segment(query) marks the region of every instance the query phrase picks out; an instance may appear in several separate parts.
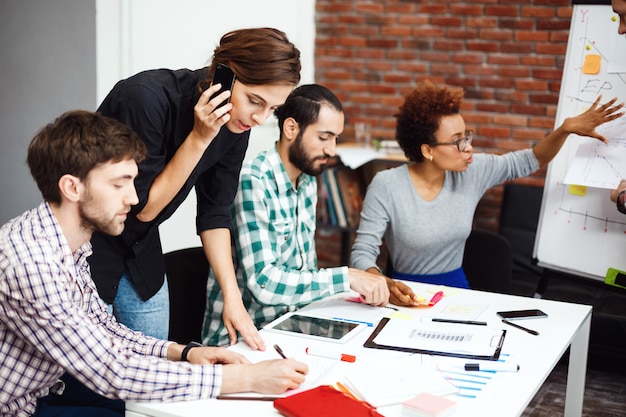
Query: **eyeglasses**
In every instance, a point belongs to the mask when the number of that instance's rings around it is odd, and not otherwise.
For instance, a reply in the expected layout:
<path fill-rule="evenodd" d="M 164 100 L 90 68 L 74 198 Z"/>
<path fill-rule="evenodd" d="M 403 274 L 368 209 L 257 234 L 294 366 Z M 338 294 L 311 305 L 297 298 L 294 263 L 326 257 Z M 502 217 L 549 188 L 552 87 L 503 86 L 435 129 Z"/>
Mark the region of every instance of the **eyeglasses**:
<path fill-rule="evenodd" d="M 473 137 L 473 131 L 466 131 L 465 136 L 451 142 L 437 142 L 429 146 L 433 147 L 441 145 L 456 145 L 457 149 L 462 153 L 467 147 L 467 145 L 472 143 Z"/>

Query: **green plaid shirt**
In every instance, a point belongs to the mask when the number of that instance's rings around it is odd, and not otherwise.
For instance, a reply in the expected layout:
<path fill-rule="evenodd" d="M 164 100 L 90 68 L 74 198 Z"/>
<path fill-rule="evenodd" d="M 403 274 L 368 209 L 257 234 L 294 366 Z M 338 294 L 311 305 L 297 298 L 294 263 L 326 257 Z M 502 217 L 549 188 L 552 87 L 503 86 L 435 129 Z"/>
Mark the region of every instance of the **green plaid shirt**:
<path fill-rule="evenodd" d="M 318 269 L 315 242 L 317 190 L 316 178 L 302 173 L 296 189 L 291 183 L 275 146 L 270 149 L 261 153 L 242 167 L 239 184 L 233 207 L 233 230 L 235 238 L 237 259 L 236 268 L 238 282 L 246 308 L 258 329 L 288 311 L 292 311 L 313 301 L 340 292 L 349 291 L 348 267 Z M 219 285 L 211 270 L 207 290 L 208 302 L 202 334 L 203 343 L 210 345 L 227 345 L 229 341 L 227 332 L 222 322 L 223 300 Z"/>

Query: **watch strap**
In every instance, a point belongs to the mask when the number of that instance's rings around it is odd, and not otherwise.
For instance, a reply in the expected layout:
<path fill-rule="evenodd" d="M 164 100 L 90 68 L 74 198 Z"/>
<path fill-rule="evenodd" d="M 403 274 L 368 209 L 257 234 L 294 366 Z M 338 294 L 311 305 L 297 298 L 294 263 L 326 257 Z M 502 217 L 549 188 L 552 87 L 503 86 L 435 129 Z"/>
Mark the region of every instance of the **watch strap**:
<path fill-rule="evenodd" d="M 197 342 L 190 342 L 190 343 L 186 345 L 181 354 L 181 361 L 188 361 L 187 356 L 189 352 L 192 348 L 199 347 L 203 346 L 203 345 Z"/>

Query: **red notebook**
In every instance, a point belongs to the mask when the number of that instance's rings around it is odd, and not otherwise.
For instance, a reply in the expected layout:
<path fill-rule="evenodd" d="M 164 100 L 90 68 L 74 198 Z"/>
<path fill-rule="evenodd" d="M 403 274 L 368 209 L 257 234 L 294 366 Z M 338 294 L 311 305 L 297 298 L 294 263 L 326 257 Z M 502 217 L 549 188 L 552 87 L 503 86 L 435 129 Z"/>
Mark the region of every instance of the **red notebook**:
<path fill-rule="evenodd" d="M 327 385 L 323 385 L 302 392 L 278 399 L 274 401 L 274 407 L 283 415 L 287 417 L 317 417 L 321 416 L 328 417 L 383 417 L 373 407 L 366 403 L 352 399 L 343 393 Z"/>

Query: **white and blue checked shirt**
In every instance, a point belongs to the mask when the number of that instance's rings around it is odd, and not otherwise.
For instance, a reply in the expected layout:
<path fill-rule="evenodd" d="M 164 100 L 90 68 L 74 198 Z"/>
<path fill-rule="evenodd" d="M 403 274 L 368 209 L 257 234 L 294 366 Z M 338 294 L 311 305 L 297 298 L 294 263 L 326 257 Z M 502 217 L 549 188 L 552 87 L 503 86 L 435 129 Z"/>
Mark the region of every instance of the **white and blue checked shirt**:
<path fill-rule="evenodd" d="M 237 265 L 236 272 L 244 303 L 255 324 L 259 328 L 285 313 L 329 295 L 350 290 L 348 267 L 318 269 L 315 245 L 317 186 L 315 177 L 303 173 L 298 177 L 297 189 L 289 179 L 275 146 L 261 153 L 242 167 L 239 184 L 233 207 L 233 232 L 236 242 Z M 223 298 L 218 282 L 211 270 L 207 292 L 208 300 L 202 336 L 204 345 L 229 345 L 229 337 L 222 320 Z"/>
<path fill-rule="evenodd" d="M 37 398 L 46 395 L 65 370 L 93 390 L 108 397 L 126 400 L 188 400 L 213 397 L 221 390 L 221 366 L 197 366 L 184 362 L 173 362 L 165 359 L 169 342 L 147 337 L 116 322 L 99 297 L 86 260 L 91 253 L 91 245 L 87 242 L 73 254 L 47 202 L 27 212 L 0 227 L 0 416 L 28 416 L 35 412 Z"/>

